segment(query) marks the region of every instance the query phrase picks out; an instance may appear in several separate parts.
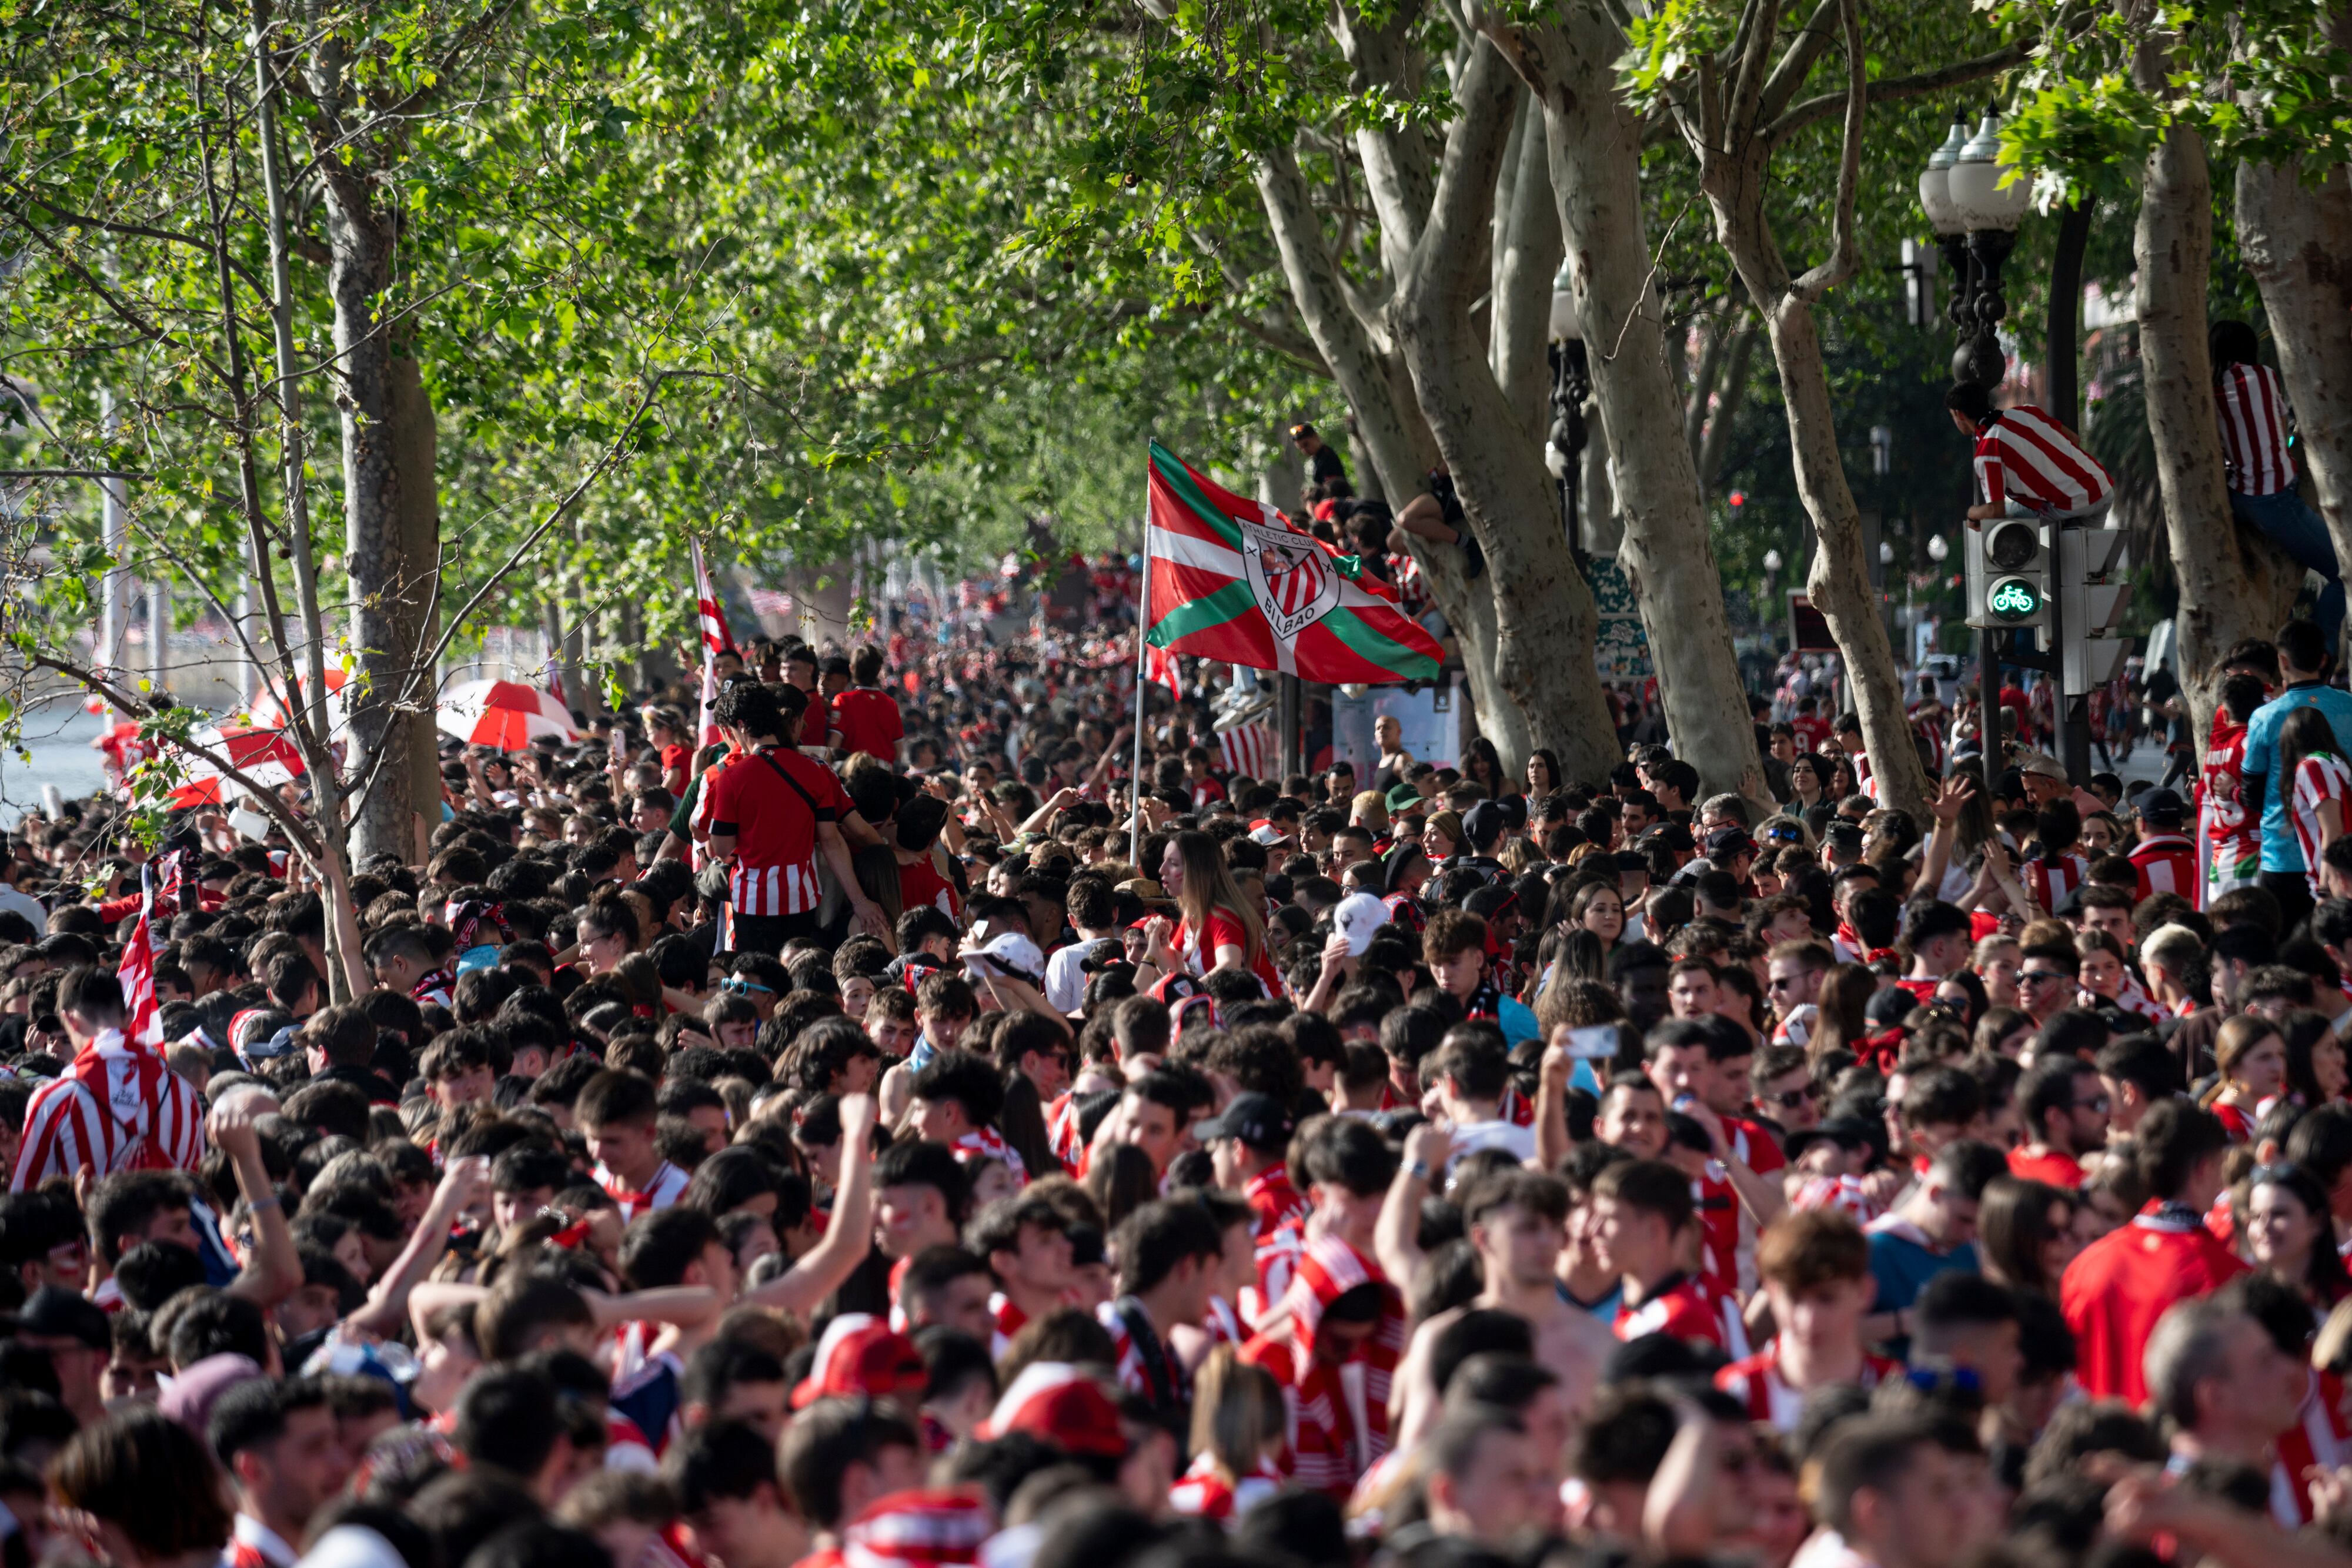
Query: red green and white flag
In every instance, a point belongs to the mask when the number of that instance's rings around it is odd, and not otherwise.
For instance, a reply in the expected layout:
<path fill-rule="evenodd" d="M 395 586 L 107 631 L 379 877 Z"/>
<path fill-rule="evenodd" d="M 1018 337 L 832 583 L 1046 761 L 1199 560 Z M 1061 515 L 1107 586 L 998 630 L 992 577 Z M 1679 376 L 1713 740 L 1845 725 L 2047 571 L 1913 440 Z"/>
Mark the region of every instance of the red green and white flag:
<path fill-rule="evenodd" d="M 1244 499 L 1214 485 L 1156 443 L 1150 446 L 1150 506 L 1147 523 L 1150 587 L 1145 617 L 1147 643 L 1155 648 L 1329 683 L 1384 684 L 1437 677 L 1443 653 L 1423 628 L 1402 612 L 1389 586 L 1362 570 L 1359 557 L 1342 555 L 1294 526 L 1273 506 Z"/>

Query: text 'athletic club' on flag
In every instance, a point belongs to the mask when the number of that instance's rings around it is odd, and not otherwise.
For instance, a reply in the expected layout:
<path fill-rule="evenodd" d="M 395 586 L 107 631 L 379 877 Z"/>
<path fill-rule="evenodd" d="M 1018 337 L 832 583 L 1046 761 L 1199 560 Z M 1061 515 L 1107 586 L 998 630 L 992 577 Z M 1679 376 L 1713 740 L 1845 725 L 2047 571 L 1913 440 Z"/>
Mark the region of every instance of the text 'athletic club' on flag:
<path fill-rule="evenodd" d="M 1383 684 L 1437 677 L 1443 653 L 1429 633 L 1401 612 L 1390 589 L 1352 556 L 1343 556 L 1290 524 L 1278 509 L 1222 490 L 1156 443 L 1150 446 L 1150 506 L 1147 525 L 1150 580 L 1146 640 L 1151 647 L 1328 683 Z"/>

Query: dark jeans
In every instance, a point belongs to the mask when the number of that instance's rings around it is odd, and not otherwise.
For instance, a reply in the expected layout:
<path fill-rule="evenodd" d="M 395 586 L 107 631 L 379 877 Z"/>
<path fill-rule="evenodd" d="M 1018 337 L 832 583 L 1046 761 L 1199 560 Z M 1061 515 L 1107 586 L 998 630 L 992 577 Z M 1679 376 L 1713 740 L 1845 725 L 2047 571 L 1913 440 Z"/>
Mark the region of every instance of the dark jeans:
<path fill-rule="evenodd" d="M 728 950 L 738 953 L 759 953 L 772 957 L 780 956 L 786 943 L 796 936 L 817 937 L 821 929 L 814 911 L 797 915 L 779 916 L 730 915 L 730 938 Z"/>
<path fill-rule="evenodd" d="M 2302 871 L 2285 872 L 2265 870 L 2260 873 L 2260 885 L 2273 894 L 2280 905 L 2282 915 L 2280 929 L 2282 940 L 2310 915 L 2315 906 L 2305 873 Z"/>
<path fill-rule="evenodd" d="M 2346 610 L 2346 591 L 2333 541 L 2323 519 L 2292 488 L 2265 496 L 2252 496 L 2231 490 L 2228 495 L 2234 517 L 2255 528 L 2304 568 L 2319 573 L 2326 580 L 2313 615 L 2332 651 L 2336 649 Z"/>

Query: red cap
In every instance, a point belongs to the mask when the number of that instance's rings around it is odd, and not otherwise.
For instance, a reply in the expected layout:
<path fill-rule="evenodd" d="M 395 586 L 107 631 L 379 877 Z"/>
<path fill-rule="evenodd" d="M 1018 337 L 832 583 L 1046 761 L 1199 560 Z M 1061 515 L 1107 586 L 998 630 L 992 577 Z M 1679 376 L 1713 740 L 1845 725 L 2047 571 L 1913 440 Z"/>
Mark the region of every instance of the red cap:
<path fill-rule="evenodd" d="M 1013 1430 L 1025 1431 L 1072 1454 L 1124 1458 L 1129 1447 L 1116 1405 L 1097 1381 L 1068 1364 L 1037 1362 L 1025 1368 L 974 1434 L 985 1442 Z"/>
<path fill-rule="evenodd" d="M 809 1374 L 793 1388 L 789 1404 L 796 1411 L 823 1397 L 864 1396 L 887 1399 L 903 1395 L 919 1396 L 928 1383 L 928 1373 L 919 1353 L 910 1337 L 889 1328 L 886 1321 L 868 1313 L 845 1313 L 834 1319 L 820 1341 Z"/>

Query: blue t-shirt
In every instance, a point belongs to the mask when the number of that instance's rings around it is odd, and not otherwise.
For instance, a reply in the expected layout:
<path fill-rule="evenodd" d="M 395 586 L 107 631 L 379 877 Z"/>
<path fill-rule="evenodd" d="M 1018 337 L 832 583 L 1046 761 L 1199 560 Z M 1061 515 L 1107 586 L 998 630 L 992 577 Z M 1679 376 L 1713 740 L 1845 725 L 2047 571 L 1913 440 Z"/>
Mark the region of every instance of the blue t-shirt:
<path fill-rule="evenodd" d="M 1517 1045 L 1522 1041 L 1539 1038 L 1542 1032 L 1530 1008 L 1515 998 L 1505 997 L 1500 999 L 1496 1021 L 1506 1037 L 1507 1045 Z M 2347 741 L 2352 741 L 2352 733 L 2347 733 Z"/>
<path fill-rule="evenodd" d="M 2291 684 L 2275 698 L 2256 710 L 2249 720 L 2241 773 L 2248 779 L 2259 776 L 2264 780 L 2260 869 L 2266 873 L 2307 871 L 2289 813 L 2291 802 L 2280 778 L 2282 758 L 2277 744 L 2278 733 L 2288 713 L 2303 706 L 2319 708 L 2342 746 L 2352 747 L 2352 694 L 2315 680 Z"/>
<path fill-rule="evenodd" d="M 1589 1303 L 1579 1300 L 1570 1292 L 1564 1284 L 1555 1280 L 1556 1294 L 1563 1303 L 1587 1312 L 1605 1325 L 1613 1327 L 1622 1303 L 1623 1287 L 1621 1278 L 1601 1299 Z"/>
<path fill-rule="evenodd" d="M 1937 1251 L 1895 1231 L 1873 1231 L 1868 1237 L 1871 1271 L 1877 1290 L 1869 1312 L 1874 1314 L 1907 1310 L 1914 1304 L 1927 1283 L 1942 1271 L 1957 1269 L 1978 1271 L 1979 1263 L 1972 1242 L 1946 1251 Z M 1889 1353 L 1907 1361 L 1908 1337 L 1888 1342 Z"/>

